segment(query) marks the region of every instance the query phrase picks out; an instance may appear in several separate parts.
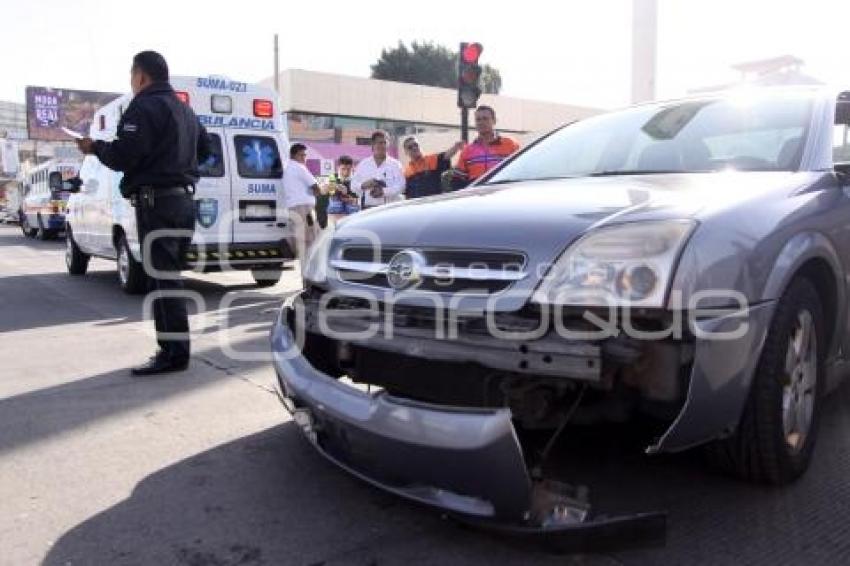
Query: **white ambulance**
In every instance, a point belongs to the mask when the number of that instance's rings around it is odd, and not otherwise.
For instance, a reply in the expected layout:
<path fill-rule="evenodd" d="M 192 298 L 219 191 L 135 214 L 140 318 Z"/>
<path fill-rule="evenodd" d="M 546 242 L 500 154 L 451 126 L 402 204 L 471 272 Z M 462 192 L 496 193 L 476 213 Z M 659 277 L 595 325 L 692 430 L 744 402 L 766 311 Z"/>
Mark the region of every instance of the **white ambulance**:
<path fill-rule="evenodd" d="M 186 256 L 186 268 L 200 271 L 232 269 L 250 270 L 259 286 L 272 285 L 278 281 L 285 261 L 293 258 L 282 184 L 283 169 L 288 157 L 288 142 L 285 126 L 275 93 L 270 89 L 221 77 L 172 77 L 170 81 L 180 99 L 191 106 L 209 133 L 212 155 L 200 168 L 201 177 L 195 191 L 196 221 L 194 237 Z M 128 293 L 144 292 L 148 283 L 141 260 L 141 248 L 137 232 L 135 210 L 118 190 L 122 175 L 107 168 L 95 156 L 86 156 L 80 170 L 81 187 L 71 198 L 68 206 L 66 263 L 70 274 L 85 274 L 90 256 L 116 259 L 120 285 Z M 94 139 L 109 141 L 115 137 L 119 119 L 133 98 L 128 93 L 100 109 L 95 115 L 90 135 Z"/>

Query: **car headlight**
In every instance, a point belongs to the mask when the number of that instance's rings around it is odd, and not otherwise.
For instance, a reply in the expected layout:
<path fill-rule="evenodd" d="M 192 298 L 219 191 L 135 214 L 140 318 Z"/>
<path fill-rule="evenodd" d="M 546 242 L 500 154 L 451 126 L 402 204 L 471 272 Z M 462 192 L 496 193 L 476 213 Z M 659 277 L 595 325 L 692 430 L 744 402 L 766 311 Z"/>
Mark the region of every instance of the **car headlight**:
<path fill-rule="evenodd" d="M 577 305 L 663 307 L 666 293 L 680 252 L 697 223 L 687 220 L 625 223 L 593 230 L 568 248 L 550 270 L 532 297 L 535 302 L 562 305 Z"/>
<path fill-rule="evenodd" d="M 327 282 L 328 276 L 330 247 L 333 239 L 334 231 L 332 226 L 329 226 L 323 230 L 307 252 L 305 261 L 302 264 L 302 278 L 306 281 L 313 283 L 323 283 Z"/>

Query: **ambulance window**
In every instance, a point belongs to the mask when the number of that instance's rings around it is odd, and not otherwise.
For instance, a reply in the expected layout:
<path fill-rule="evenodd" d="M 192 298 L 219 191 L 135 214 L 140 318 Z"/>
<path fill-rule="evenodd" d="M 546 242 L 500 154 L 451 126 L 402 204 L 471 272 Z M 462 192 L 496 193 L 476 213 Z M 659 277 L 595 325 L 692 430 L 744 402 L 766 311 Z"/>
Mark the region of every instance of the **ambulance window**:
<path fill-rule="evenodd" d="M 244 178 L 262 178 L 266 179 L 281 178 L 283 174 L 282 164 L 275 140 L 271 137 L 259 136 L 234 136 L 234 143 L 239 175 Z"/>
<path fill-rule="evenodd" d="M 219 135 L 215 134 L 209 134 L 210 155 L 206 161 L 199 164 L 199 172 L 201 177 L 224 177 L 224 169 L 222 143 Z"/>

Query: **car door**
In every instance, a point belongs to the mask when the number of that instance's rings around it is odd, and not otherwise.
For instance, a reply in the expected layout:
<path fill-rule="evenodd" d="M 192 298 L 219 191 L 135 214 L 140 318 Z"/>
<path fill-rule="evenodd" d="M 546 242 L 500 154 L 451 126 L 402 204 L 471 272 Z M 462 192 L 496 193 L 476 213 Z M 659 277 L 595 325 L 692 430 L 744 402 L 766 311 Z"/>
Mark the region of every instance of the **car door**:
<path fill-rule="evenodd" d="M 70 210 L 70 223 L 72 228 L 74 240 L 81 249 L 88 252 L 92 251 L 92 240 L 90 232 L 89 211 L 92 186 L 97 184 L 96 178 L 97 170 L 100 165 L 96 157 L 87 155 L 84 159 L 80 169 L 79 176 L 82 182 L 79 192 L 72 196 Z"/>
<path fill-rule="evenodd" d="M 273 242 L 281 239 L 283 231 L 279 223 L 285 222 L 286 212 L 283 208 L 283 187 L 282 182 L 283 170 L 279 137 L 273 132 L 254 132 L 229 130 L 226 137 L 228 147 L 226 148 L 231 170 L 232 197 L 231 204 L 235 216 L 233 226 L 233 243 Z"/>
<path fill-rule="evenodd" d="M 208 128 L 211 155 L 205 162 L 199 164 L 200 179 L 196 186 L 194 198 L 196 221 L 193 243 L 197 245 L 214 245 L 231 242 L 232 237 L 232 225 L 234 218 L 232 207 L 231 180 L 232 172 L 231 165 L 225 157 L 226 140 L 223 130 L 218 128 Z"/>
<path fill-rule="evenodd" d="M 114 256 L 115 252 L 112 240 L 112 226 L 111 201 L 113 193 L 118 190 L 118 182 L 120 175 L 100 164 L 97 169 L 96 182 L 90 189 L 88 196 L 88 207 L 86 211 L 89 235 L 91 239 L 91 245 L 94 253 L 104 256 Z"/>
<path fill-rule="evenodd" d="M 846 219 L 850 217 L 850 179 L 846 176 L 837 176 L 838 181 L 841 185 L 841 198 L 836 202 L 831 204 L 829 217 L 833 219 L 830 223 L 832 227 L 831 239 L 838 244 L 838 250 L 844 267 L 847 297 L 850 297 L 850 279 L 847 275 L 850 271 L 850 226 Z M 836 108 L 834 124 L 832 132 L 832 156 L 833 164 L 845 164 L 850 163 L 850 92 L 840 93 L 836 102 Z M 842 349 L 846 359 L 850 350 L 850 308 L 840 317 L 845 321 L 844 328 L 840 330 L 843 334 Z"/>

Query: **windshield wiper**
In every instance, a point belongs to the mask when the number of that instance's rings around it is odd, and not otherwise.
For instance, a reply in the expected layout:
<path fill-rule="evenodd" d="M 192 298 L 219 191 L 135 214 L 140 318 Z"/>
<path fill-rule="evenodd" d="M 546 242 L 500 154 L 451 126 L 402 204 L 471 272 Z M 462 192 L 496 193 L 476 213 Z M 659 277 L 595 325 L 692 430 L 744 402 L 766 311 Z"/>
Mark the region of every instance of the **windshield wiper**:
<path fill-rule="evenodd" d="M 638 175 L 667 174 L 690 173 L 697 171 L 669 170 L 662 170 L 607 170 L 588 174 L 589 177 L 621 176 Z"/>
<path fill-rule="evenodd" d="M 551 176 L 549 177 L 527 178 L 515 179 L 517 178 L 505 179 L 501 179 L 490 182 L 486 182 L 482 184 L 482 186 L 493 185 L 505 184 L 510 183 L 525 182 L 546 181 L 553 180 L 570 179 L 576 177 L 568 176 Z"/>

